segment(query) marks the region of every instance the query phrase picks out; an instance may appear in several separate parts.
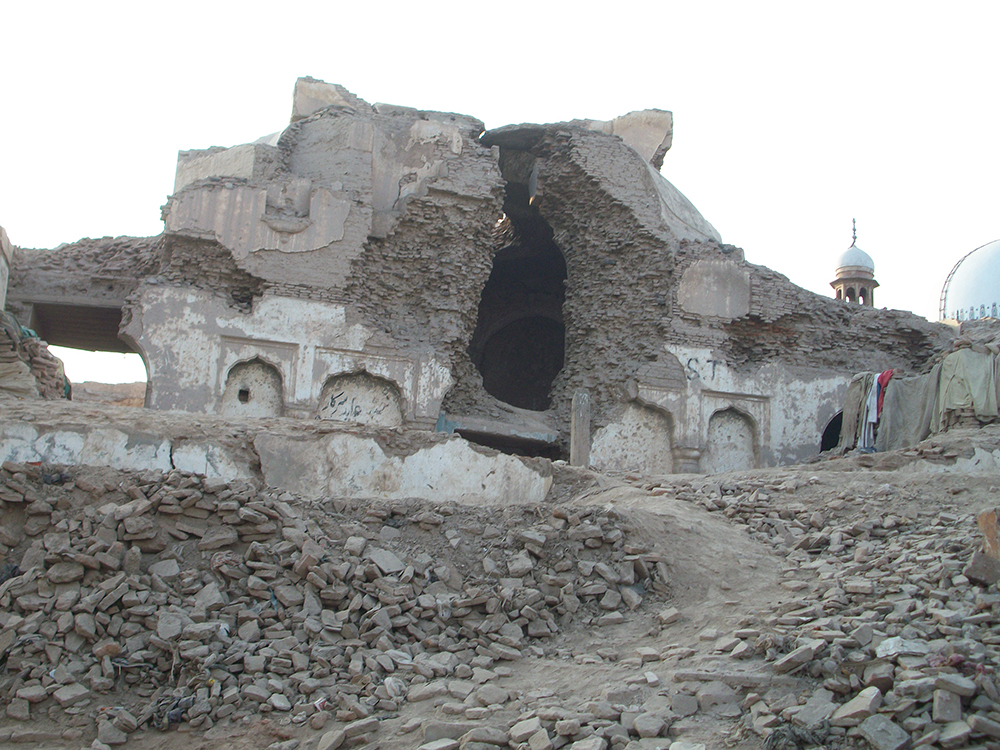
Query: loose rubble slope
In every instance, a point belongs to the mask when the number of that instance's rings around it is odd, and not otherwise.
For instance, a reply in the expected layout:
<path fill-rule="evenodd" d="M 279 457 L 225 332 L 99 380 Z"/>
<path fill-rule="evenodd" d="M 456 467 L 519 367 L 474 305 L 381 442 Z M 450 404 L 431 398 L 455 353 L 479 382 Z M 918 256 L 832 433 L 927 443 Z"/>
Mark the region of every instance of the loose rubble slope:
<path fill-rule="evenodd" d="M 6 463 L 0 471 L 0 542 L 5 568 L 0 574 L 1 743 L 27 747 L 260 748 L 560 748 L 762 747 L 983 747 L 1000 741 L 1000 701 L 994 671 L 1000 637 L 997 587 L 978 585 L 963 572 L 981 542 L 975 514 L 998 504 L 1000 429 L 949 432 L 908 451 L 842 458 L 803 467 L 714 476 L 610 477 L 557 465 L 548 503 L 535 507 L 487 508 L 428 502 L 307 501 L 246 482 L 229 484 L 186 474 Z"/>

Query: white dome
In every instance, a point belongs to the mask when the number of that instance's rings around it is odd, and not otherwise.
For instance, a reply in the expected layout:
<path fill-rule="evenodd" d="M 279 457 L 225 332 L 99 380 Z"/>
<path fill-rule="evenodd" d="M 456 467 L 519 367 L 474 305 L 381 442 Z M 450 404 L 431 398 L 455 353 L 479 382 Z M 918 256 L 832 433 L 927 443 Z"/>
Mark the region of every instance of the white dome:
<path fill-rule="evenodd" d="M 874 274 L 874 263 L 871 257 L 865 252 L 853 244 L 840 257 L 837 262 L 837 267 L 838 275 L 841 270 L 850 269 L 865 269 Z"/>
<path fill-rule="evenodd" d="M 942 319 L 967 320 L 985 317 L 998 317 L 998 307 L 1000 307 L 1000 240 L 996 240 L 980 247 L 964 256 L 951 271 L 942 291 L 940 314 Z"/>

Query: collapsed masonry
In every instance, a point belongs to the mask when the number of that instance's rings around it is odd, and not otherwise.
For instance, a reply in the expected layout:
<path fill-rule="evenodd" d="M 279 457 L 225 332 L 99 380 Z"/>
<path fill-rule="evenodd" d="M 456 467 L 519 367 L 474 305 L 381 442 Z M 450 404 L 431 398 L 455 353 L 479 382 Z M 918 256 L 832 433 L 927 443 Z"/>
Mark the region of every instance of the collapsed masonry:
<path fill-rule="evenodd" d="M 848 305 L 805 291 L 769 269 L 749 264 L 658 171 L 672 138 L 672 115 L 656 109 L 611 120 L 511 126 L 484 132 L 482 122 L 467 116 L 367 103 L 338 86 L 303 78 L 296 83 L 292 122 L 284 131 L 252 144 L 180 153 L 174 193 L 163 208 L 164 232 L 158 237 L 87 240 L 52 251 L 16 250 L 7 307 L 52 344 L 141 353 L 148 371 L 147 407 L 236 416 L 291 416 L 455 432 L 486 445 L 534 455 L 566 455 L 573 394 L 587 390 L 592 404 L 591 464 L 599 469 L 658 473 L 731 470 L 794 462 L 815 454 L 855 371 L 887 369 L 920 372 L 952 333 L 911 314 Z"/>

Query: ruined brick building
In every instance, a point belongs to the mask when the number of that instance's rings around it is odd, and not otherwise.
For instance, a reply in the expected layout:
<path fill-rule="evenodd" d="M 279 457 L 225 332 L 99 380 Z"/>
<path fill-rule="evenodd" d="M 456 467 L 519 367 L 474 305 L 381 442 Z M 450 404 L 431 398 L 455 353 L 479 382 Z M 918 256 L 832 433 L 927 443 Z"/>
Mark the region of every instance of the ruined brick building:
<path fill-rule="evenodd" d="M 770 269 L 748 263 L 659 172 L 673 129 L 669 111 L 637 111 L 615 120 L 510 126 L 487 132 L 474 117 L 365 102 L 338 86 L 301 78 L 296 85 L 292 122 L 284 131 L 252 144 L 180 153 L 174 192 L 163 208 L 164 232 L 156 237 L 85 240 L 50 251 L 14 251 L 7 307 L 52 344 L 141 354 L 148 370 L 147 407 L 239 416 L 289 416 L 457 432 L 475 442 L 529 454 L 564 455 L 568 447 L 571 397 L 586 390 L 592 403 L 590 459 L 596 468 L 657 473 L 729 470 L 794 462 L 816 453 L 854 372 L 889 368 L 920 370 L 949 330 L 908 313 L 847 304 L 803 290 Z"/>

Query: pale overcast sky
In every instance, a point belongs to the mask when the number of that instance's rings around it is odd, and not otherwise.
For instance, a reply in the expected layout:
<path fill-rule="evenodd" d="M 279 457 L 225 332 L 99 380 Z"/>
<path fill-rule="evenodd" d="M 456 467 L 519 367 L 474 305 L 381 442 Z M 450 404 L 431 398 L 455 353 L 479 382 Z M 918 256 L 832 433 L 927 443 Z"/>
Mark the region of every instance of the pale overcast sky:
<path fill-rule="evenodd" d="M 638 108 L 663 108 L 675 113 L 674 144 L 661 169 L 730 243 L 743 248 L 749 261 L 775 269 L 808 289 L 828 296 L 837 257 L 851 244 L 851 218 L 858 219 L 858 245 L 875 259 L 878 305 L 911 310 L 936 320 L 940 288 L 949 270 L 965 253 L 1000 236 L 1000 156 L 997 42 L 1000 2 L 643 2 L 371 3 L 217 3 L 204 1 L 167 3 L 23 3 L 4 9 L 4 63 L 0 76 L 3 144 L 0 148 L 0 223 L 17 246 L 50 247 L 86 236 L 158 234 L 162 227 L 158 211 L 172 189 L 177 150 L 245 143 L 287 126 L 295 78 L 306 75 L 343 85 L 366 100 L 471 114 L 491 128 L 511 123 L 610 118 Z"/>

